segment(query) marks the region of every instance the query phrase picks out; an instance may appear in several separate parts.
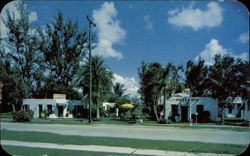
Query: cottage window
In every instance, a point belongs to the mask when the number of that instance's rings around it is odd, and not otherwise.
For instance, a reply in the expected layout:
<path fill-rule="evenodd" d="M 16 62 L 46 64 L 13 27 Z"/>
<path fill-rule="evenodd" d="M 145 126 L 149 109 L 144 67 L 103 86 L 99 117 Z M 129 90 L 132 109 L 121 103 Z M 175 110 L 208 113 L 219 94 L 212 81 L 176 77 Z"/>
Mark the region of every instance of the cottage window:
<path fill-rule="evenodd" d="M 196 112 L 199 113 L 204 111 L 204 106 L 202 105 L 197 105 L 196 108 Z"/>
<path fill-rule="evenodd" d="M 233 106 L 231 104 L 228 109 L 228 113 L 230 113 L 231 115 L 233 108 Z"/>

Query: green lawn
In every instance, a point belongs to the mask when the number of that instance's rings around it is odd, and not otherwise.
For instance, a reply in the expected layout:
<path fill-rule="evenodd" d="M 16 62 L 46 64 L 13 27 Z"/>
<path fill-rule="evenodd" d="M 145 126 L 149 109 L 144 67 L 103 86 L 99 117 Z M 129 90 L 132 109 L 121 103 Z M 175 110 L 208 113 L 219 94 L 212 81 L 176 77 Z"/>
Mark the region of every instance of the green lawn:
<path fill-rule="evenodd" d="M 39 156 L 43 155 L 54 156 L 91 156 L 102 156 L 109 155 L 107 156 L 122 155 L 128 155 L 126 154 L 109 153 L 103 152 L 92 152 L 86 151 L 68 150 L 57 149 L 39 148 L 22 147 L 16 146 L 3 146 L 3 149 L 8 153 L 11 155 L 16 155 L 33 156 Z"/>
<path fill-rule="evenodd" d="M 35 118 L 36 119 L 32 119 L 31 122 L 25 122 L 23 123 L 30 124 L 70 124 L 74 125 L 81 124 L 87 124 L 88 122 L 89 121 L 85 119 L 71 118 L 63 118 L 51 119 L 47 119 L 49 118 L 45 119 Z M 1 122 L 13 122 L 12 118 L 1 118 Z"/>
<path fill-rule="evenodd" d="M 197 129 L 208 128 L 225 130 L 244 131 L 250 131 L 250 127 L 249 126 L 247 127 L 220 125 L 216 123 L 199 123 L 198 122 L 197 127 L 195 123 L 192 124 L 194 125 L 190 127 L 187 123 L 181 123 L 181 122 L 169 124 L 160 124 L 156 121 L 145 120 L 143 123 L 132 123 L 127 121 L 117 120 L 110 118 L 102 118 L 98 121 L 93 121 L 92 125 L 93 124 L 112 124 L 119 125 L 140 126 L 153 126 L 172 127 L 177 127 L 191 129 Z M 88 119 L 76 118 L 59 118 L 53 119 L 45 118 L 47 119 L 41 118 L 35 118 L 30 122 L 26 122 L 24 123 L 31 124 L 65 124 L 76 125 L 89 124 Z M 0 117 L 1 122 L 13 122 L 12 118 L 10 113 L 2 113 L 1 112 Z"/>
<path fill-rule="evenodd" d="M 1 139 L 6 140 L 31 141 L 29 142 L 43 142 L 63 144 L 91 145 L 119 146 L 120 147 L 129 147 L 143 149 L 151 149 L 171 151 L 195 152 L 214 153 L 219 153 L 238 154 L 242 152 L 247 146 L 232 145 L 220 144 L 204 143 L 194 142 L 170 141 L 147 140 L 139 139 L 116 138 L 108 137 L 94 137 L 72 136 L 66 136 L 57 134 L 42 132 L 20 132 L 16 131 L 2 130 L 1 133 Z"/>
<path fill-rule="evenodd" d="M 0 113 L 0 118 L 12 118 L 11 112 L 7 112 L 9 113 Z"/>

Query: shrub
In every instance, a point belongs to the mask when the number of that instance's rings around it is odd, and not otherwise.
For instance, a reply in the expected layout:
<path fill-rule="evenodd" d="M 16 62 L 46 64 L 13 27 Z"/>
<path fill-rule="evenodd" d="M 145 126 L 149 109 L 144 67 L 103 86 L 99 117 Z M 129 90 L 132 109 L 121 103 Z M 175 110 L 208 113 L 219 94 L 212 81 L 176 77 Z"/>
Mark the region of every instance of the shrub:
<path fill-rule="evenodd" d="M 176 117 L 177 117 L 181 116 L 177 113 L 178 114 L 172 114 L 169 118 L 172 122 L 176 122 Z"/>
<path fill-rule="evenodd" d="M 163 118 L 159 120 L 159 123 L 162 124 L 171 124 L 172 122 L 172 121 L 168 119 Z"/>
<path fill-rule="evenodd" d="M 99 106 L 99 111 L 100 117 L 106 116 L 106 112 L 103 106 Z M 98 106 L 96 105 L 92 105 L 92 116 L 96 116 L 97 114 L 97 110 Z"/>
<path fill-rule="evenodd" d="M 130 120 L 132 118 L 131 111 L 126 111 L 124 114 L 123 119 L 128 120 Z"/>
<path fill-rule="evenodd" d="M 33 119 L 33 113 L 34 115 L 33 111 L 29 110 L 27 111 L 22 110 L 14 112 L 11 113 L 13 121 L 20 122 L 27 122 L 31 121 L 32 117 Z"/>
<path fill-rule="evenodd" d="M 143 117 L 142 112 L 142 107 L 141 106 L 137 106 L 136 108 L 132 110 L 132 118 L 133 120 L 138 119 L 142 119 L 143 118 L 142 115 Z"/>

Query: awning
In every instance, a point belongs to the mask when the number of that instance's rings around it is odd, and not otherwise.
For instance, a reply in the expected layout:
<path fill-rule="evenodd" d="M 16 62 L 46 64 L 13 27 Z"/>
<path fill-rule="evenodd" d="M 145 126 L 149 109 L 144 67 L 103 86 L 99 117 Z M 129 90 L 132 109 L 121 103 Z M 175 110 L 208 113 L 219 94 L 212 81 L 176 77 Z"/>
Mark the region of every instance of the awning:
<path fill-rule="evenodd" d="M 67 104 L 65 103 L 56 103 L 56 106 L 67 106 Z"/>

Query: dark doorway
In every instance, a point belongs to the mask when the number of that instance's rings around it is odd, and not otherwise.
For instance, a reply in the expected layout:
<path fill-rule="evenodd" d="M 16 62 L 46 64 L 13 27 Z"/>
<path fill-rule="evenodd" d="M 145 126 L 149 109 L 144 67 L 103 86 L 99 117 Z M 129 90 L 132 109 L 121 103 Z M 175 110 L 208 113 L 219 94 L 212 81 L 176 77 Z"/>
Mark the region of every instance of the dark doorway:
<path fill-rule="evenodd" d="M 187 122 L 188 120 L 187 121 L 188 111 L 188 106 L 181 106 L 181 121 L 183 122 Z"/>
<path fill-rule="evenodd" d="M 47 105 L 47 110 L 49 114 L 52 114 L 52 105 Z"/>
<path fill-rule="evenodd" d="M 65 107 L 61 106 L 58 106 L 58 117 L 63 117 L 63 108 Z"/>
<path fill-rule="evenodd" d="M 236 116 L 237 118 L 241 118 L 241 111 L 242 109 L 241 104 L 237 104 L 237 112 Z"/>
<path fill-rule="evenodd" d="M 74 105 L 73 116 L 76 118 L 82 118 L 83 116 L 84 109 L 83 106 L 80 106 L 76 105 L 75 107 Z"/>
<path fill-rule="evenodd" d="M 38 112 L 39 110 L 39 118 L 41 118 L 42 106 L 43 105 L 38 105 L 38 110 L 39 108 Z"/>

